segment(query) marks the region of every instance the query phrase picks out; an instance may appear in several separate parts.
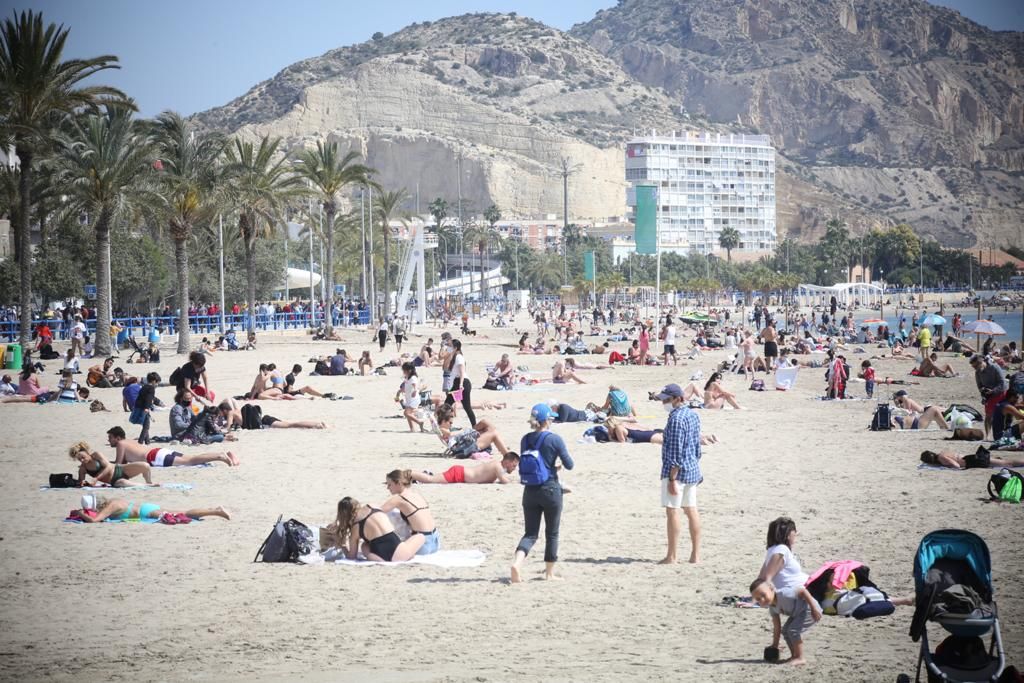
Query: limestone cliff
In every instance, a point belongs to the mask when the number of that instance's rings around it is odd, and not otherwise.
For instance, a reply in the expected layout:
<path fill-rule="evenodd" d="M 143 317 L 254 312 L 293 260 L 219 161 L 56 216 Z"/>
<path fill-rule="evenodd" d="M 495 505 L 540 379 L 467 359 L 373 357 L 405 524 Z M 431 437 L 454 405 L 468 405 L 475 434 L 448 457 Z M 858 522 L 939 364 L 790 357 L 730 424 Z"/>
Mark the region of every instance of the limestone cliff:
<path fill-rule="evenodd" d="M 829 215 L 840 214 L 854 224 L 903 218 L 950 244 L 1021 242 L 1024 152 L 1020 80 L 1023 62 L 1021 34 L 993 34 L 949 12 L 922 3 L 899 0 L 627 0 L 567 34 L 514 14 L 473 14 L 414 25 L 381 39 L 338 49 L 291 66 L 225 106 L 196 115 L 201 124 L 249 137 L 269 132 L 284 137 L 288 147 L 311 145 L 318 139 L 338 139 L 361 150 L 385 186 L 419 189 L 423 207 L 436 195 L 455 200 L 462 166 L 462 193 L 471 214 L 494 202 L 508 215 L 561 214 L 560 160 L 567 157 L 581 168 L 570 180 L 570 216 L 579 219 L 602 219 L 624 213 L 623 142 L 635 132 L 698 128 L 769 133 L 779 150 L 779 231 L 813 237 Z"/>
<path fill-rule="evenodd" d="M 715 120 L 743 124 L 768 134 L 790 162 L 788 170 L 867 212 L 912 220 L 922 230 L 952 244 L 1020 242 L 1024 192 L 1024 33 L 992 32 L 947 9 L 914 0 L 625 0 L 570 31 L 614 59 L 638 80 L 671 93 L 690 112 Z"/>

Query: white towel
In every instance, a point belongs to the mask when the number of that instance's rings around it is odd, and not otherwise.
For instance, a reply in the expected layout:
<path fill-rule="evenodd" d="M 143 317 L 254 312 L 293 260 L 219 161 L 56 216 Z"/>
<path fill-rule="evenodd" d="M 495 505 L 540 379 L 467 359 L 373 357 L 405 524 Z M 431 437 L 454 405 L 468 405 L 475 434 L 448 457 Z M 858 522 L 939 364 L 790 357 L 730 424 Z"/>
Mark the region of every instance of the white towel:
<path fill-rule="evenodd" d="M 338 550 L 333 548 L 322 554 L 324 561 L 329 563 L 362 566 L 380 565 L 387 566 L 397 566 L 415 564 L 420 564 L 448 568 L 474 567 L 482 565 L 486 559 L 486 555 L 481 551 L 473 549 L 467 550 L 442 550 L 429 555 L 418 555 L 406 562 L 379 562 L 364 560 L 352 560 L 344 558 Z"/>
<path fill-rule="evenodd" d="M 798 375 L 799 367 L 789 367 L 787 368 L 777 368 L 774 377 L 776 389 L 787 390 L 792 389 L 795 385 Z"/>

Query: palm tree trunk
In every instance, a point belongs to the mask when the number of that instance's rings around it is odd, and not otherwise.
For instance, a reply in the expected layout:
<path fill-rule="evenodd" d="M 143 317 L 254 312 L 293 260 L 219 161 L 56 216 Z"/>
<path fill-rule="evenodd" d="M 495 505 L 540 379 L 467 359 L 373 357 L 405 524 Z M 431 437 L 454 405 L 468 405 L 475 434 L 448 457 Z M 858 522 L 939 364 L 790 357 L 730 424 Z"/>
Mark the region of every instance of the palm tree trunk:
<path fill-rule="evenodd" d="M 96 280 L 97 292 L 95 344 L 94 353 L 96 357 L 106 357 L 112 354 L 112 341 L 110 335 L 110 300 L 111 294 L 107 274 L 110 263 L 110 210 L 102 209 L 94 225 L 96 244 Z"/>
<path fill-rule="evenodd" d="M 326 218 L 326 268 L 323 276 L 326 284 L 326 298 L 324 302 L 325 316 L 325 334 L 330 335 L 333 331 L 333 322 L 332 315 L 334 292 L 334 223 L 336 211 L 336 207 L 333 201 L 325 202 Z"/>
<path fill-rule="evenodd" d="M 479 257 L 480 267 L 480 290 L 481 312 L 483 311 L 483 306 L 485 297 L 484 282 L 484 254 L 485 244 L 481 243 L 479 251 L 480 259 Z"/>
<path fill-rule="evenodd" d="M 173 240 L 175 244 L 175 261 L 178 280 L 178 303 L 179 307 L 178 320 L 178 339 L 177 354 L 188 354 L 190 347 L 190 333 L 188 313 L 189 305 L 189 275 L 187 243 L 185 238 L 177 239 Z"/>
<path fill-rule="evenodd" d="M 31 181 L 33 154 L 32 150 L 19 144 L 15 149 L 20 163 L 19 192 L 18 233 L 20 264 L 20 328 L 19 341 L 22 347 L 28 348 L 31 338 L 32 306 L 32 261 L 30 212 L 31 202 Z"/>
<path fill-rule="evenodd" d="M 242 235 L 245 252 L 247 285 L 247 310 L 251 312 L 256 311 L 256 263 L 254 227 L 250 218 L 243 210 L 239 218 L 241 235 Z M 247 331 L 253 331 L 255 322 L 255 316 L 250 314 L 247 318 Z"/>
<path fill-rule="evenodd" d="M 382 226 L 384 241 L 384 294 L 385 300 L 384 304 L 385 310 L 385 317 L 391 312 L 390 285 L 390 237 L 389 222 L 385 217 Z"/>

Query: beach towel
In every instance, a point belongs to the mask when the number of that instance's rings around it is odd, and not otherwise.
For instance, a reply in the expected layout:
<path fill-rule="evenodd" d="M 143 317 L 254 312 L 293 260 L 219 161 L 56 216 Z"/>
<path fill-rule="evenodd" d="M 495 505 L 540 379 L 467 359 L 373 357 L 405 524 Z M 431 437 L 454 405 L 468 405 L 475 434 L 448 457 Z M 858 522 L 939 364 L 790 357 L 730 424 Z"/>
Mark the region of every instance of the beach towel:
<path fill-rule="evenodd" d="M 920 470 L 934 470 L 950 472 L 964 472 L 968 469 L 958 469 L 950 468 L 938 465 L 933 465 L 924 463 L 920 463 L 917 468 Z M 1001 469 L 1001 466 L 994 465 L 990 465 L 988 469 Z"/>
<path fill-rule="evenodd" d="M 795 385 L 798 375 L 799 367 L 783 367 L 776 369 L 774 377 L 776 390 L 784 391 L 792 389 Z"/>
<path fill-rule="evenodd" d="M 98 523 L 131 523 L 154 524 L 162 522 L 162 517 L 160 518 L 147 518 L 143 519 L 137 518 L 123 520 L 117 519 L 106 519 Z M 77 518 L 66 517 L 63 521 L 66 523 L 83 524 L 87 523 Z M 200 522 L 203 521 L 202 519 L 192 518 L 190 523 Z"/>
<path fill-rule="evenodd" d="M 339 550 L 333 548 L 322 554 L 324 561 L 328 563 L 359 566 L 369 566 L 373 565 L 392 566 L 419 564 L 447 568 L 460 568 L 481 566 L 486 559 L 486 554 L 479 550 L 442 550 L 429 555 L 418 555 L 406 562 L 377 562 L 365 560 L 351 560 L 344 557 Z"/>
<path fill-rule="evenodd" d="M 154 486 L 136 485 L 125 487 L 97 486 L 89 486 L 65 488 L 52 488 L 48 486 L 40 486 L 38 490 L 89 491 L 122 491 L 145 490 L 151 490 L 155 488 L 160 488 L 166 490 L 176 490 L 185 491 L 193 489 L 193 485 L 185 483 L 178 483 L 173 482 L 160 484 Z"/>

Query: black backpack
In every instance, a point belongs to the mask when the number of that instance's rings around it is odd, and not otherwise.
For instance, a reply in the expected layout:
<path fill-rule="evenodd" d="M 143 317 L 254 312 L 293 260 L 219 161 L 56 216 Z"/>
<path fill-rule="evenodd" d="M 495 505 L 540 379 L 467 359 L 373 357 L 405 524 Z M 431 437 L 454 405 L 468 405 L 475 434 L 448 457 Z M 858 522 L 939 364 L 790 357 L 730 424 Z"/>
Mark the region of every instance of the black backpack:
<path fill-rule="evenodd" d="M 886 431 L 891 430 L 891 410 L 888 403 L 879 403 L 875 411 L 869 428 L 873 431 Z"/>
<path fill-rule="evenodd" d="M 1021 481 L 1022 486 L 1024 486 L 1024 476 L 1018 471 L 1006 468 L 1002 468 L 998 473 L 991 475 L 988 485 L 988 491 L 990 498 L 997 501 L 1002 500 L 1002 493 L 1004 486 L 1014 479 L 1017 479 Z"/>
<path fill-rule="evenodd" d="M 168 381 L 171 386 L 179 387 L 182 383 L 182 371 L 180 367 L 174 370 L 171 374 Z"/>
<path fill-rule="evenodd" d="M 262 428 L 262 410 L 260 406 L 251 404 L 246 404 L 241 407 L 242 425 L 242 430 L 257 430 Z"/>
<path fill-rule="evenodd" d="M 59 474 L 49 474 L 49 488 L 71 488 L 76 486 L 77 482 L 74 476 L 69 473 L 63 473 Z"/>
<path fill-rule="evenodd" d="M 474 430 L 468 430 L 459 434 L 453 444 L 444 452 L 444 457 L 452 457 L 458 459 L 466 459 L 470 457 L 479 450 L 477 443 L 478 432 Z"/>
<path fill-rule="evenodd" d="M 315 553 L 317 549 L 317 544 L 312 531 L 308 526 L 294 519 L 282 521 L 284 515 L 280 515 L 271 532 L 260 547 L 255 556 L 253 562 L 261 561 L 278 563 L 283 562 L 298 562 L 301 557 Z"/>

